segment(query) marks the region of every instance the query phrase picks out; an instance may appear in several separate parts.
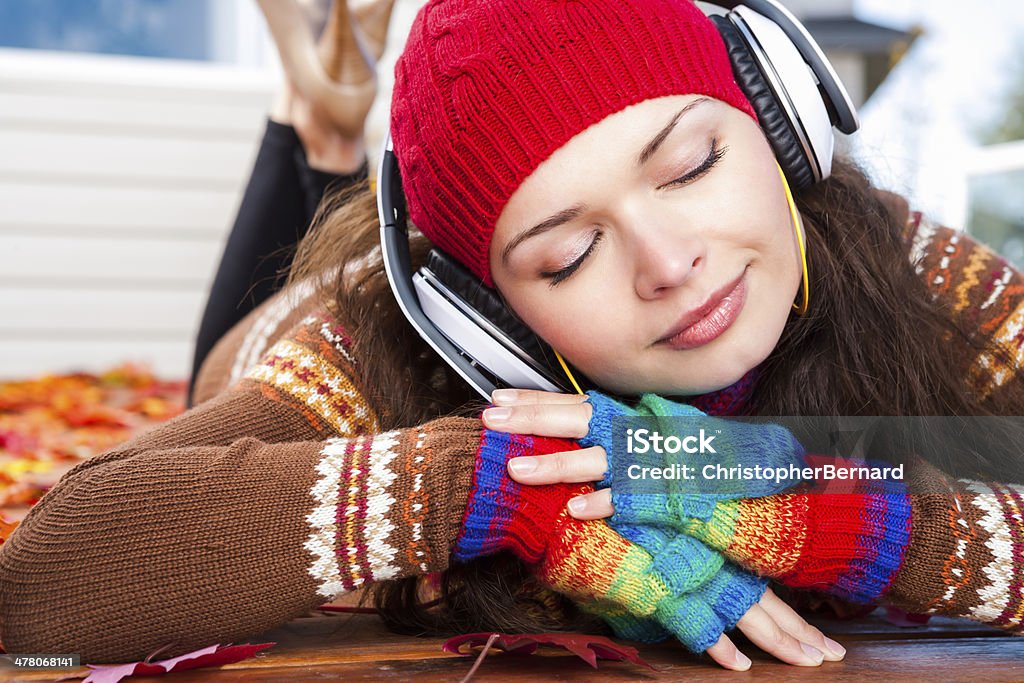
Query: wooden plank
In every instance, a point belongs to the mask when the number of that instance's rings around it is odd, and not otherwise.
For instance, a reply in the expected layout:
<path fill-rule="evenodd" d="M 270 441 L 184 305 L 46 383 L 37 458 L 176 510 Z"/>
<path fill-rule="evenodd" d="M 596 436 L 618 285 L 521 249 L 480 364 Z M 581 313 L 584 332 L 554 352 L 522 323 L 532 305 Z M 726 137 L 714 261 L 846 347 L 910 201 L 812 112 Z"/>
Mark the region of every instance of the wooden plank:
<path fill-rule="evenodd" d="M 182 233 L 202 233 L 212 238 L 219 238 L 230 228 L 239 198 L 236 191 L 153 187 L 114 187 L 21 182 L 11 181 L 0 183 L 0 232 L 25 232 L 41 228 L 72 233 L 89 229 L 111 231 L 120 234 L 134 233 L 171 238 Z"/>
<path fill-rule="evenodd" d="M 86 179 L 94 177 L 130 177 L 155 179 L 186 178 L 193 182 L 214 181 L 235 183 L 247 173 L 255 153 L 254 140 L 228 140 L 204 139 L 201 144 L 188 144 L 179 139 L 165 139 L 142 135 L 97 135 L 58 131 L 39 131 L 6 126 L 0 129 L 0 174 L 16 178 L 22 174 L 44 176 L 57 170 L 60 175 Z"/>
<path fill-rule="evenodd" d="M 731 681 L 753 677 L 765 681 L 823 680 L 851 683 L 880 679 L 890 683 L 959 680 L 1016 681 L 1024 680 L 1024 638 L 1010 636 L 966 637 L 954 630 L 943 636 L 932 631 L 929 638 L 893 639 L 884 634 L 852 636 L 842 640 L 848 654 L 841 662 L 825 662 L 819 667 L 797 667 L 784 664 L 737 637 L 738 644 L 753 660 L 752 670 L 745 674 L 726 671 L 706 657 L 693 656 L 674 641 L 659 645 L 635 644 L 643 658 L 656 667 L 655 672 L 624 663 L 601 661 L 597 672 L 575 657 L 559 653 L 528 656 L 491 655 L 475 675 L 479 681 L 596 680 Z M 186 683 L 194 681 L 265 681 L 362 680 L 369 679 L 443 681 L 459 680 L 472 666 L 473 658 L 450 655 L 441 651 L 442 638 L 418 638 L 388 633 L 378 618 L 362 615 L 316 615 L 296 619 L 265 634 L 247 639 L 250 643 L 276 642 L 253 658 L 220 668 L 175 673 L 176 680 Z M 32 672 L 23 680 L 53 680 L 38 674 Z"/>
<path fill-rule="evenodd" d="M 79 93 L 71 95 L 61 91 L 55 83 L 53 92 L 33 93 L 0 92 L 0 127 L 18 127 L 24 129 L 61 130 L 66 131 L 146 134 L 161 137 L 218 137 L 248 141 L 258 134 L 264 119 L 263 109 L 255 106 L 240 106 L 224 102 L 189 101 L 169 102 L 143 98 L 132 88 L 124 88 L 118 97 L 100 97 Z"/>
<path fill-rule="evenodd" d="M 185 287 L 193 290 L 206 288 L 212 280 L 222 252 L 222 246 L 219 240 L 126 240 L 122 239 L 8 235 L 0 234 L 0 285 L 53 286 L 59 284 L 70 288 L 89 287 L 98 282 L 110 285 L 134 286 L 147 283 L 152 286 Z"/>
<path fill-rule="evenodd" d="M 0 338 L 19 337 L 36 334 L 41 337 L 59 331 L 96 337 L 130 331 L 136 333 L 161 333 L 170 337 L 188 339 L 194 337 L 208 294 L 205 289 L 177 290 L 141 290 L 134 288 L 97 290 L 85 289 L 31 288 L 0 286 Z"/>

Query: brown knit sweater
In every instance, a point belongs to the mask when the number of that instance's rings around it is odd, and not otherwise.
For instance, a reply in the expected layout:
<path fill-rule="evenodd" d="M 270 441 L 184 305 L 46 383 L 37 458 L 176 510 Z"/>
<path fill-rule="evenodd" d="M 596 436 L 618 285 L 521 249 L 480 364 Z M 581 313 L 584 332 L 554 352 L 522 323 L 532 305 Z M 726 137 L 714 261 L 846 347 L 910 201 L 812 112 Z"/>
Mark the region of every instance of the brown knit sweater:
<path fill-rule="evenodd" d="M 87 662 L 132 661 L 172 641 L 164 656 L 175 656 L 215 642 L 242 642 L 367 583 L 445 569 L 468 498 L 481 422 L 466 418 L 447 418 L 384 433 L 359 384 L 360 370 L 346 331 L 317 309 L 309 291 L 299 287 L 275 295 L 244 319 L 216 345 L 197 378 L 196 408 L 72 469 L 35 506 L 0 550 L 0 638 L 8 652 L 76 652 Z M 903 607 L 965 616 L 1016 630 L 1023 620 L 1024 489 L 957 482 L 949 496 L 915 500 L 912 544 L 895 581 Z M 995 254 L 967 237 L 915 217 L 910 226 L 918 271 L 938 295 L 976 309 L 981 332 L 1019 343 L 1024 312 L 1024 279 Z M 983 359 L 972 359 L 972 378 L 996 390 L 1017 372 Z"/>

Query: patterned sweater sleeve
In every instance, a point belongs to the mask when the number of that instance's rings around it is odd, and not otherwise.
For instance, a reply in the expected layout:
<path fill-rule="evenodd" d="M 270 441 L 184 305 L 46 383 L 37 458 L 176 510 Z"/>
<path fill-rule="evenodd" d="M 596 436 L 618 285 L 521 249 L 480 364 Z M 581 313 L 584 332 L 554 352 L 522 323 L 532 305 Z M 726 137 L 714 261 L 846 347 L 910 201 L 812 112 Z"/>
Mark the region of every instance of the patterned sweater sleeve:
<path fill-rule="evenodd" d="M 1024 630 L 1024 487 L 1016 484 L 953 480 L 940 471 L 925 467 L 926 479 L 919 474 L 914 488 L 930 492 L 912 494 L 913 530 L 904 560 L 887 596 L 889 601 L 910 611 L 946 613 L 971 618 L 1017 632 Z M 910 214 L 905 233 L 912 263 L 934 300 L 940 300 L 971 330 L 974 337 L 1004 348 L 1007 354 L 1000 358 L 986 352 L 963 359 L 965 381 L 982 399 L 1024 380 L 1024 275 L 996 251 L 966 233 L 936 223 L 918 211 Z"/>
<path fill-rule="evenodd" d="M 891 481 L 840 493 L 791 492 L 719 503 L 710 519 L 691 519 L 687 531 L 718 549 L 745 568 L 795 588 L 819 590 L 858 603 L 880 601 L 916 613 L 933 613 L 969 618 L 1019 634 L 1024 630 L 1024 486 L 954 479 L 920 459 L 909 470 L 907 481 Z"/>
<path fill-rule="evenodd" d="M 172 657 L 215 642 L 240 642 L 267 631 L 368 582 L 444 570 L 460 529 L 469 494 L 481 425 L 478 419 L 445 417 L 411 428 L 380 432 L 375 415 L 354 382 L 356 372 L 345 332 L 323 317 L 311 316 L 277 341 L 233 387 L 178 417 L 72 469 L 35 506 L 0 550 L 0 638 L 8 652 L 75 652 L 92 663 L 138 660 L 172 642 L 162 655 Z"/>
<path fill-rule="evenodd" d="M 904 236 L 909 245 L 911 262 L 933 299 L 940 301 L 969 329 L 975 338 L 1003 347 L 1007 352 L 1003 358 L 997 358 L 988 352 L 964 357 L 962 372 L 968 385 L 982 398 L 1003 390 L 1010 384 L 1024 380 L 1020 371 L 1024 363 L 1024 275 L 997 252 L 963 232 L 937 224 L 919 212 L 912 212 Z"/>
<path fill-rule="evenodd" d="M 911 516 L 910 535 L 902 561 L 883 597 L 884 601 L 911 612 L 935 613 L 968 618 L 1019 634 L 1024 633 L 1024 486 L 953 478 L 924 463 L 920 463 L 909 483 Z"/>

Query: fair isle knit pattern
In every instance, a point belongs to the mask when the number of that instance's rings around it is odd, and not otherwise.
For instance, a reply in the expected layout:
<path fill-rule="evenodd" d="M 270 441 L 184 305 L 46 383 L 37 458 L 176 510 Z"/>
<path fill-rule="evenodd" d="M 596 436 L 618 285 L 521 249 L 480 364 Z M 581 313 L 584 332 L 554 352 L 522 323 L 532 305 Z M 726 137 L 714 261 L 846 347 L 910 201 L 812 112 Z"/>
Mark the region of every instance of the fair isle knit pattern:
<path fill-rule="evenodd" d="M 967 381 L 983 397 L 1019 376 L 1017 371 L 1024 363 L 1024 278 L 999 254 L 961 232 L 937 225 L 919 212 L 914 212 L 908 224 L 911 247 L 911 259 L 917 273 L 926 284 L 934 299 L 941 300 L 982 339 L 990 339 L 1007 349 L 1010 362 L 1002 361 L 985 352 L 975 359 L 967 359 L 970 364 L 965 369 Z"/>
<path fill-rule="evenodd" d="M 967 616 L 982 621 L 1020 628 L 1024 625 L 1024 577 L 1019 566 L 1014 567 L 1014 548 L 1019 555 L 1024 545 L 1024 530 L 1021 523 L 1024 518 L 1024 487 L 998 484 L 988 485 L 978 482 L 968 482 L 967 490 L 972 494 L 968 502 L 985 514 L 978 521 L 978 526 L 989 534 L 990 538 L 984 545 L 992 554 L 992 560 L 980 568 L 980 573 L 988 582 L 988 586 L 976 591 L 981 603 L 970 609 Z M 944 599 L 949 603 L 955 592 L 955 585 L 951 585 Z"/>
<path fill-rule="evenodd" d="M 302 281 L 258 309 L 260 311 L 252 322 L 251 326 L 243 338 L 232 365 L 228 383 L 233 384 L 242 377 L 246 369 L 256 363 L 266 350 L 272 335 L 281 333 L 280 327 L 291 311 L 304 299 L 313 294 L 313 284 L 309 281 Z"/>
<path fill-rule="evenodd" d="M 320 314 L 308 316 L 300 322 L 292 337 L 279 340 L 269 350 L 264 357 L 245 374 L 245 379 L 253 380 L 275 389 L 282 395 L 316 415 L 340 434 L 367 434 L 376 431 L 378 420 L 352 381 L 355 363 L 347 347 L 348 335 Z"/>
<path fill-rule="evenodd" d="M 939 472 L 931 478 L 946 482 L 953 491 L 955 505 L 944 504 L 945 495 L 929 494 L 915 497 L 915 511 L 931 511 L 925 522 L 915 527 L 908 551 L 905 575 L 898 577 L 893 589 L 895 600 L 902 605 L 912 601 L 922 611 L 968 617 L 1016 632 L 1024 632 L 1024 523 L 1024 486 L 963 480 L 949 481 Z M 907 594 L 916 589 L 916 596 Z"/>
<path fill-rule="evenodd" d="M 387 489 L 398 475 L 389 469 L 397 456 L 398 433 L 390 432 L 367 438 L 358 438 L 352 441 L 329 439 L 323 450 L 324 458 L 316 467 L 322 477 L 310 492 L 318 505 L 308 519 L 314 530 L 305 546 L 318 558 L 309 571 L 321 584 L 320 593 L 328 599 L 361 586 L 364 582 L 391 579 L 400 573 L 393 561 L 398 549 L 386 543 L 394 527 L 388 517 L 395 500 Z M 342 473 L 350 473 L 348 486 L 341 485 Z"/>

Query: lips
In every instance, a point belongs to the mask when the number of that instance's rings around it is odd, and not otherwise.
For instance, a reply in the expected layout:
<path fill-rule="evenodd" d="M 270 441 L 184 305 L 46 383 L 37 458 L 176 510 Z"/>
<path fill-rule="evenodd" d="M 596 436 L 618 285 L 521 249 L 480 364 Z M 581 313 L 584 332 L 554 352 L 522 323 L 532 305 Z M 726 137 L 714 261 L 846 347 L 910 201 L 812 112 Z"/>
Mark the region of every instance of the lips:
<path fill-rule="evenodd" d="M 684 313 L 676 323 L 654 344 L 666 344 L 678 349 L 693 348 L 707 343 L 723 333 L 735 320 L 743 306 L 746 292 L 744 275 L 746 268 L 739 276 L 717 289 L 699 306 Z"/>

